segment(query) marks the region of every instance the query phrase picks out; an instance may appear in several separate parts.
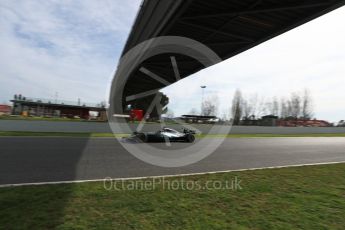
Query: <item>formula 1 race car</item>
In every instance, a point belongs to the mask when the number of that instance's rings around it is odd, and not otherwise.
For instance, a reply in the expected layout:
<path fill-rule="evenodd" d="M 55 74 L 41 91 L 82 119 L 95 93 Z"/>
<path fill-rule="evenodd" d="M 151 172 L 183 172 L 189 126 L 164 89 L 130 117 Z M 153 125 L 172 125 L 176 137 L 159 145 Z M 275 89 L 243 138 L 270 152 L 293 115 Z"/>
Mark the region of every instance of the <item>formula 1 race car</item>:
<path fill-rule="evenodd" d="M 183 133 L 170 128 L 164 128 L 156 132 L 133 132 L 133 135 L 129 138 L 134 139 L 138 139 L 143 142 L 190 142 L 188 143 L 194 142 L 195 138 L 194 136 L 195 132 L 196 131 L 185 129 L 183 129 Z"/>

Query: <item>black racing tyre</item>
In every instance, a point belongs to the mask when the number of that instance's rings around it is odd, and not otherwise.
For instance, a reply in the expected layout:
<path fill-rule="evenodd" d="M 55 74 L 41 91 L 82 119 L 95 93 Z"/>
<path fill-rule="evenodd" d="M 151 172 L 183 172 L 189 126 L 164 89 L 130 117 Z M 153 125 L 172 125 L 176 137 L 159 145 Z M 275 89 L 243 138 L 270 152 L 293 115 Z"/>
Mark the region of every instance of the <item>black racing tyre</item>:
<path fill-rule="evenodd" d="M 143 142 L 148 142 L 148 137 L 145 133 L 141 133 L 139 134 L 138 135 L 139 139 Z"/>
<path fill-rule="evenodd" d="M 195 139 L 194 135 L 190 134 L 187 134 L 186 137 L 186 142 L 192 143 L 192 141 L 193 143 Z"/>

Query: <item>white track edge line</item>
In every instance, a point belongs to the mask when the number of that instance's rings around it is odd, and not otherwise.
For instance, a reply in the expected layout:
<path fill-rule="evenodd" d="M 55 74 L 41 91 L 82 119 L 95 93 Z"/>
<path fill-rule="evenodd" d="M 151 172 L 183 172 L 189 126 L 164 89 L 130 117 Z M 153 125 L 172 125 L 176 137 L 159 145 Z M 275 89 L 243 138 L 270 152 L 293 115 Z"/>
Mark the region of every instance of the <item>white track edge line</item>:
<path fill-rule="evenodd" d="M 241 169 L 227 170 L 218 171 L 202 172 L 195 173 L 177 174 L 164 175 L 154 176 L 136 177 L 120 178 L 113 178 L 107 177 L 100 179 L 79 180 L 63 181 L 41 182 L 24 183 L 10 184 L 6 184 L 0 185 L 0 188 L 14 187 L 25 186 L 31 186 L 47 185 L 68 184 L 77 183 L 96 182 L 100 182 L 106 180 L 118 181 L 137 180 L 147 179 L 164 178 L 164 177 L 169 178 L 173 177 L 192 176 L 200 175 L 215 174 L 234 172 L 248 171 L 268 169 L 274 169 L 294 167 L 311 166 L 319 165 L 338 164 L 345 163 L 345 161 L 337 161 L 335 162 L 323 162 L 313 163 L 297 164 L 289 165 L 273 166 L 254 168 Z"/>

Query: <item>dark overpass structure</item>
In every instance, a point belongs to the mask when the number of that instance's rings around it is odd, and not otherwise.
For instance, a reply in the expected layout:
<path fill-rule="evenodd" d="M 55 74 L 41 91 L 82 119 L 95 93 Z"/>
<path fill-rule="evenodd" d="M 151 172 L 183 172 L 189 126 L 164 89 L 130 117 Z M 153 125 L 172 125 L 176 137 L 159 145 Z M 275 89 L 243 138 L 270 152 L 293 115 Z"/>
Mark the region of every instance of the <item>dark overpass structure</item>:
<path fill-rule="evenodd" d="M 344 5 L 345 0 L 144 0 L 142 4 L 123 51 L 123 55 L 140 43 L 159 36 L 179 36 L 193 39 L 209 47 L 223 60 L 225 60 L 305 23 Z M 135 95 L 143 95 L 143 93 L 163 88 L 170 84 L 176 82 L 176 72 L 173 65 L 178 66 L 179 76 L 182 79 L 206 67 L 198 61 L 188 56 L 169 52 L 153 56 L 142 62 L 135 70 L 131 72 L 123 91 L 123 105 L 128 104 L 132 100 L 137 100 Z M 173 54 L 174 60 L 170 59 Z"/>

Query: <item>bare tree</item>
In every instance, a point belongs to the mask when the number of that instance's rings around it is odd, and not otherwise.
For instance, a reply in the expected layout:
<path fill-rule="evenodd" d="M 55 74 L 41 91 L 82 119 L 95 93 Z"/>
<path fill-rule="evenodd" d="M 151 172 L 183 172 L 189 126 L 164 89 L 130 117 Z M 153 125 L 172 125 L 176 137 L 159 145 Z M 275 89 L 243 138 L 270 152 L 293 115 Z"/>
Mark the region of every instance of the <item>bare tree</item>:
<path fill-rule="evenodd" d="M 273 103 L 270 101 L 266 102 L 265 103 L 264 111 L 266 115 L 268 114 L 272 115 L 273 113 Z"/>
<path fill-rule="evenodd" d="M 205 100 L 204 101 L 202 107 L 202 113 L 200 113 L 204 116 L 216 116 L 218 112 L 219 101 L 218 96 L 211 96 L 213 97 L 209 97 Z"/>
<path fill-rule="evenodd" d="M 291 100 L 287 100 L 287 114 L 288 116 L 286 117 L 292 117 L 293 116 L 292 113 L 293 113 L 292 110 L 292 104 Z"/>
<path fill-rule="evenodd" d="M 271 102 L 267 103 L 265 99 L 263 97 L 259 97 L 256 93 L 247 98 L 245 96 L 241 95 L 241 104 L 240 102 L 241 108 L 241 114 L 245 119 L 258 118 L 262 116 L 271 111 L 272 111 L 276 110 L 274 108 L 278 106 L 279 108 L 278 102 Z"/>
<path fill-rule="evenodd" d="M 198 109 L 192 108 L 188 114 L 191 115 L 197 115 L 200 113 L 196 110 Z"/>
<path fill-rule="evenodd" d="M 243 113 L 243 99 L 241 91 L 238 88 L 235 92 L 232 102 L 232 106 L 231 111 L 233 122 L 234 125 L 239 125 L 240 123 L 241 118 Z"/>
<path fill-rule="evenodd" d="M 286 99 L 281 97 L 280 102 L 277 97 L 274 97 L 270 100 L 265 100 L 265 98 L 259 98 L 256 94 L 248 98 L 243 96 L 240 90 L 236 90 L 232 103 L 231 114 L 235 125 L 240 123 L 242 116 L 246 119 L 254 118 L 258 118 L 264 115 L 271 114 L 269 115 L 279 116 L 282 118 L 294 117 L 295 119 L 300 118 L 309 119 L 313 116 L 313 112 L 312 99 L 309 91 L 305 88 L 303 95 L 301 92 L 297 92 L 291 93 L 290 98 Z"/>
<path fill-rule="evenodd" d="M 242 116 L 246 119 L 254 118 L 259 114 L 257 114 L 259 110 L 261 110 L 260 106 L 258 103 L 258 96 L 259 95 L 256 94 L 252 95 L 247 98 L 245 98 L 242 94 Z"/>
<path fill-rule="evenodd" d="M 262 116 L 266 113 L 266 109 L 265 107 L 266 103 L 265 98 L 261 97 L 257 97 L 257 99 L 254 112 L 253 115 L 257 118 L 261 117 Z"/>
<path fill-rule="evenodd" d="M 272 115 L 279 116 L 279 103 L 277 97 L 273 97 L 272 106 L 273 106 L 272 111 Z"/>
<path fill-rule="evenodd" d="M 290 101 L 291 109 L 291 116 L 295 118 L 298 118 L 301 112 L 301 98 L 299 94 L 297 93 L 293 93 L 292 92 Z"/>
<path fill-rule="evenodd" d="M 304 119 L 311 119 L 314 113 L 313 112 L 312 98 L 308 89 L 305 89 L 304 92 L 302 102 L 302 112 L 301 117 Z"/>
<path fill-rule="evenodd" d="M 165 117 L 169 119 L 173 119 L 174 118 L 174 114 L 173 110 L 170 109 L 169 108 L 165 114 Z"/>
<path fill-rule="evenodd" d="M 245 119 L 249 119 L 250 116 L 252 116 L 253 108 L 253 106 L 247 99 L 243 98 L 242 101 L 243 99 L 242 104 L 243 116 Z"/>
<path fill-rule="evenodd" d="M 290 115 L 289 112 L 288 105 L 286 99 L 282 98 L 280 102 L 280 117 L 282 118 L 286 118 Z"/>
<path fill-rule="evenodd" d="M 249 108 L 247 108 L 247 109 L 249 113 L 249 115 L 248 116 L 253 118 L 255 119 L 257 108 L 258 99 L 258 95 L 256 94 L 251 95 L 248 99 Z"/>
<path fill-rule="evenodd" d="M 245 119 L 249 119 L 253 114 L 255 109 L 256 103 L 256 98 L 250 97 L 247 99 L 242 96 L 242 110 L 243 114 L 242 114 Z"/>
<path fill-rule="evenodd" d="M 228 110 L 224 110 L 222 111 L 221 120 L 224 121 L 228 121 L 229 119 L 228 115 L 229 115 L 227 111 Z"/>
<path fill-rule="evenodd" d="M 273 97 L 271 101 L 266 102 L 265 105 L 264 111 L 266 114 L 275 115 L 273 116 L 278 116 L 279 114 L 279 103 L 276 97 Z"/>

